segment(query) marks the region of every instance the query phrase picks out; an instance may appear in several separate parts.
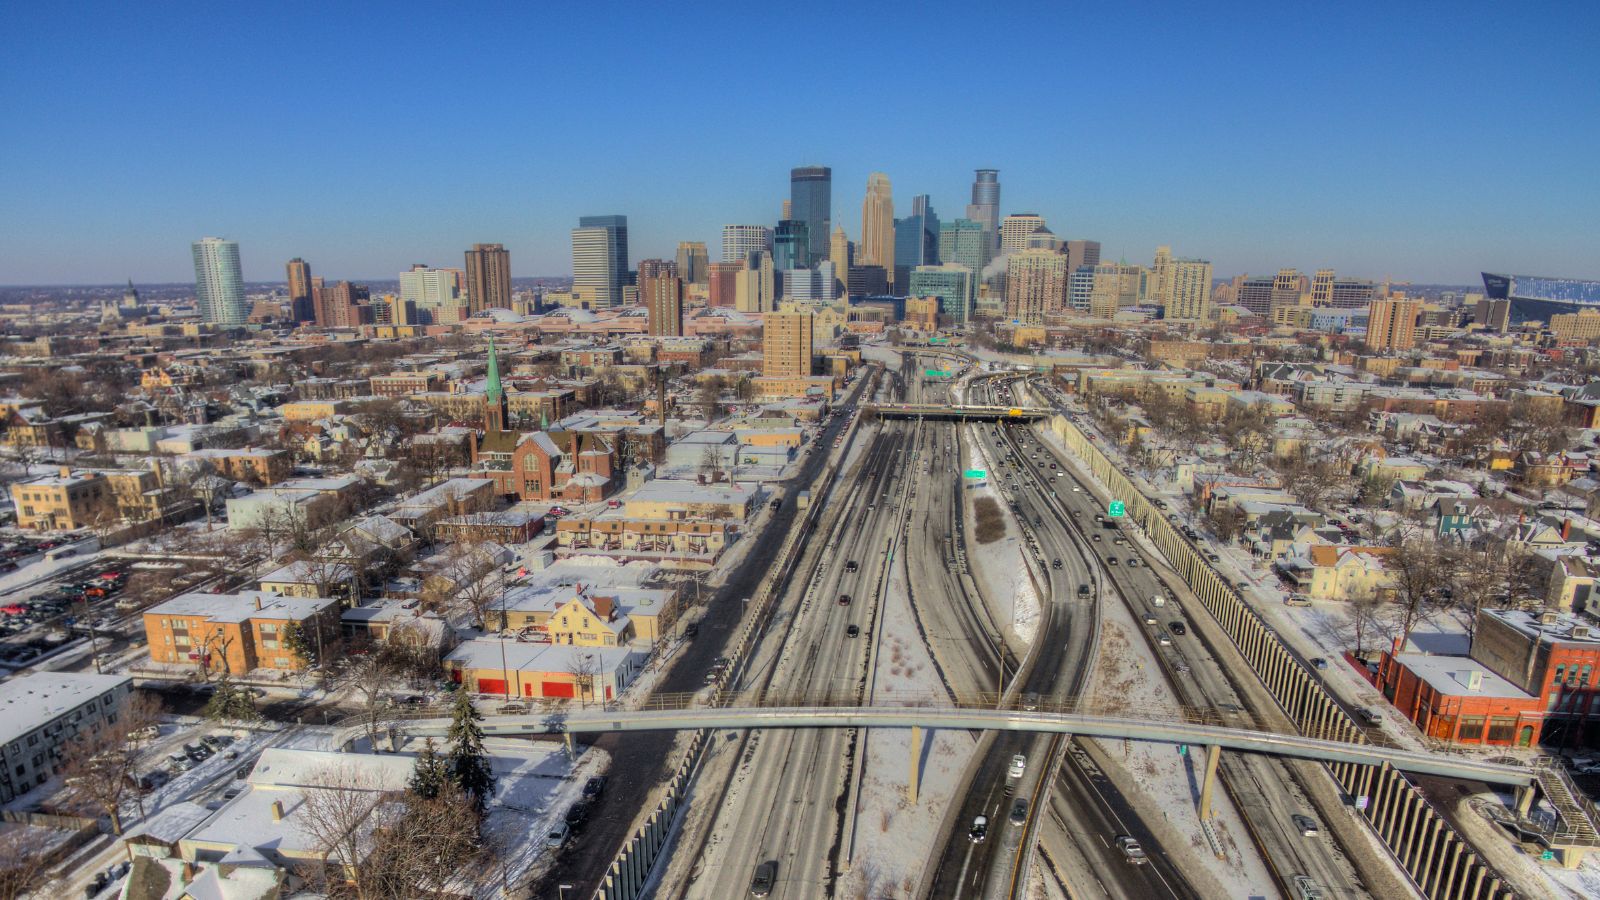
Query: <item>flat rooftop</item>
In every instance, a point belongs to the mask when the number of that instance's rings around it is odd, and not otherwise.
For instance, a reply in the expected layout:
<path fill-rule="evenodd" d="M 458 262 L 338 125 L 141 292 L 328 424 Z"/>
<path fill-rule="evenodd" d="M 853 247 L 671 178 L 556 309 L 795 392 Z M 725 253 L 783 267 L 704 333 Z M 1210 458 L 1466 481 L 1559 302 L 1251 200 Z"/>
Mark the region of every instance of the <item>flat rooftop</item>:
<path fill-rule="evenodd" d="M 31 732 L 93 699 L 122 685 L 131 685 L 131 676 L 60 672 L 40 672 L 14 676 L 0 683 L 0 732 L 0 744 Z"/>
<path fill-rule="evenodd" d="M 1441 694 L 1511 700 L 1534 700 L 1532 696 L 1471 658 L 1460 656 L 1436 656 L 1418 653 L 1399 653 L 1394 658 Z M 1481 676 L 1478 689 L 1469 688 L 1469 682 L 1474 673 Z"/>

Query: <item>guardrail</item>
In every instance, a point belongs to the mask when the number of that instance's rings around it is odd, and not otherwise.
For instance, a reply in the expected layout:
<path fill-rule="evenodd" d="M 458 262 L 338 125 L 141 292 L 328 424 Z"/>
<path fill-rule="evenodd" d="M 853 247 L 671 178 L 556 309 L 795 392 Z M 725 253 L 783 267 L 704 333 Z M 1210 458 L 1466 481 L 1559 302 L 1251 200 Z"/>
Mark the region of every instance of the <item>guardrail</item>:
<path fill-rule="evenodd" d="M 1229 638 L 1275 700 L 1299 730 L 1357 743 L 1369 743 L 1369 734 L 1356 723 L 1235 588 L 1203 558 L 1120 468 L 1070 420 L 1059 414 L 1048 419 L 1049 426 L 1115 498 L 1124 502 L 1129 513 Z M 1328 769 L 1421 892 L 1431 900 L 1499 900 L 1516 896 L 1500 874 L 1439 814 L 1405 775 L 1386 764 L 1380 767 L 1349 762 L 1329 764 Z"/>

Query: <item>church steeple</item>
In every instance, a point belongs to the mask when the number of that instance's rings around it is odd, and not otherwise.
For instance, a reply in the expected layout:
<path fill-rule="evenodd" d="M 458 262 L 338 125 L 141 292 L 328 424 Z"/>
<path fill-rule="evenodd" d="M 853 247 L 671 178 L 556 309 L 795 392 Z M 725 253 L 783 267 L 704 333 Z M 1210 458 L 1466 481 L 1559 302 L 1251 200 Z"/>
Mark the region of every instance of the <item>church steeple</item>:
<path fill-rule="evenodd" d="M 500 376 L 496 348 L 491 334 L 489 341 L 486 393 L 486 416 L 485 431 L 490 432 L 504 432 L 508 416 L 508 404 Z"/>

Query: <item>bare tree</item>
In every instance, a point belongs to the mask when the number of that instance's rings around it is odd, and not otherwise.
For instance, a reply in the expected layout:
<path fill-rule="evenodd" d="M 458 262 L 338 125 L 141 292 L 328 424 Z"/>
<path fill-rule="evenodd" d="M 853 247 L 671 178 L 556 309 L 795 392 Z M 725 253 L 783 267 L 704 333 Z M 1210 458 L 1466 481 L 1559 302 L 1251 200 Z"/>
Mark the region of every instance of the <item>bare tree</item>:
<path fill-rule="evenodd" d="M 1406 527 L 1396 527 L 1385 538 L 1385 544 L 1394 551 L 1385 556 L 1384 565 L 1390 576 L 1389 582 L 1397 609 L 1397 637 L 1403 646 L 1417 625 L 1435 611 L 1448 605 L 1447 589 L 1451 578 L 1451 567 L 1441 547 L 1429 534 Z"/>
<path fill-rule="evenodd" d="M 137 690 L 130 695 L 116 715 L 115 721 L 80 734 L 67 744 L 65 751 L 66 807 L 105 816 L 110 820 L 114 834 L 121 835 L 125 801 L 138 793 L 134 781 L 146 741 L 147 729 L 158 721 L 161 703 L 154 696 Z"/>
<path fill-rule="evenodd" d="M 20 900 L 24 898 L 38 896 L 64 895 L 64 890 L 58 894 L 43 894 L 35 893 L 45 888 L 49 878 L 47 872 L 54 838 L 43 829 L 14 828 L 0 829 L 0 900 Z"/>
<path fill-rule="evenodd" d="M 188 492 L 192 498 L 202 506 L 206 521 L 206 529 L 209 533 L 213 526 L 213 508 L 216 501 L 225 495 L 231 483 L 215 474 L 214 466 L 208 461 L 202 460 L 179 476 L 182 488 Z"/>
<path fill-rule="evenodd" d="M 576 693 L 586 708 L 588 701 L 595 699 L 595 689 L 599 667 L 594 654 L 583 652 L 573 652 L 567 672 L 572 675 Z"/>
<path fill-rule="evenodd" d="M 494 554 L 495 544 L 481 539 L 452 544 L 447 570 L 449 579 L 457 586 L 455 599 L 466 607 L 471 616 L 474 627 L 482 629 L 487 627 L 488 616 L 500 601 L 506 587 L 504 575 Z"/>
<path fill-rule="evenodd" d="M 370 858 L 375 830 L 397 817 L 395 806 L 398 796 L 384 790 L 374 775 L 354 765 L 339 765 L 317 772 L 309 780 L 313 784 L 302 791 L 299 821 L 322 859 L 303 868 L 302 874 L 328 896 L 352 896 L 361 900 L 399 896 L 384 892 Z"/>
<path fill-rule="evenodd" d="M 392 655 L 384 652 L 381 646 L 367 647 L 367 652 L 344 657 L 335 677 L 337 686 L 353 693 L 359 702 L 361 720 L 371 745 L 375 751 L 383 727 L 390 719 L 390 708 L 386 691 L 393 687 L 402 672 Z"/>

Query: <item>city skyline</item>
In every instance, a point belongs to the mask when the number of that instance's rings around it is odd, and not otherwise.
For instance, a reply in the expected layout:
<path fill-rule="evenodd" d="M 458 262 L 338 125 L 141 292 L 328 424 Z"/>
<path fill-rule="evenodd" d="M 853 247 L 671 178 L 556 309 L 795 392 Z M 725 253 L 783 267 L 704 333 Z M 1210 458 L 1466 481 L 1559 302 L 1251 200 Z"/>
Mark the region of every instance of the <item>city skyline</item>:
<path fill-rule="evenodd" d="M 1600 24 L 1594 7 L 1574 7 L 1561 16 L 1513 16 L 1485 5 L 1453 8 L 1449 18 L 1391 9 L 1375 34 L 1366 11 L 1228 11 L 1178 27 L 1136 11 L 1098 11 L 1071 24 L 1109 33 L 1137 31 L 1151 58 L 1176 60 L 1129 73 L 1109 43 L 1080 39 L 1067 62 L 1049 11 L 999 11 L 985 18 L 1006 36 L 994 53 L 1049 61 L 1033 82 L 1074 88 L 996 91 L 978 79 L 921 92 L 911 72 L 864 51 L 875 35 L 940 47 L 966 35 L 959 23 L 850 12 L 835 30 L 841 41 L 817 60 L 830 88 L 872 83 L 903 100 L 892 110 L 846 108 L 826 132 L 798 132 L 771 108 L 780 89 L 769 79 L 729 79 L 726 74 L 766 60 L 733 40 L 717 59 L 687 62 L 661 34 L 731 33 L 716 9 L 684 17 L 644 11 L 624 24 L 562 20 L 562 10 L 511 13 L 488 34 L 469 18 L 441 30 L 439 51 L 474 61 L 466 70 L 395 72 L 382 55 L 416 24 L 401 15 L 393 24 L 335 10 L 318 20 L 330 39 L 355 38 L 335 67 L 292 34 L 293 20 L 231 10 L 222 20 L 116 10 L 86 18 L 39 7 L 20 10 L 4 67 L 9 161 L 0 179 L 11 209 L 0 229 L 0 284 L 181 282 L 193 240 L 216 233 L 241 243 L 246 281 L 279 280 L 286 260 L 301 256 L 332 279 L 386 278 L 417 260 L 453 260 L 476 242 L 504 243 L 518 277 L 570 275 L 570 222 L 610 210 L 629 217 L 636 256 L 670 258 L 679 240 L 717 242 L 724 223 L 777 223 L 790 168 L 815 164 L 832 168 L 834 215 L 859 243 L 854 210 L 870 172 L 886 172 L 904 199 L 925 194 L 952 219 L 968 205 L 974 168 L 997 168 L 1004 188 L 998 213 L 1039 212 L 1059 238 L 1100 240 L 1107 259 L 1147 260 L 1157 245 L 1212 260 L 1219 275 L 1330 267 L 1366 278 L 1469 284 L 1482 269 L 1593 277 L 1592 250 L 1600 241 L 1591 211 L 1600 197 L 1583 155 L 1600 131 L 1595 66 L 1581 44 Z M 600 33 L 630 64 L 604 83 L 528 79 L 519 60 Z M 863 137 L 963 106 L 983 110 L 991 127 L 941 130 L 941 139 L 913 146 Z M 496 138 L 465 151 L 452 128 L 388 141 L 421 108 L 466 122 L 493 108 Z M 626 110 L 661 138 L 648 143 L 564 139 L 562 131 Z M 1482 35 L 1542 50 L 1511 67 L 1479 67 L 1473 57 Z M 349 136 L 307 145 L 265 124 L 290 112 Z M 641 107 L 640 99 L 678 93 L 719 110 L 714 122 Z M 267 47 L 288 54 L 267 78 L 236 64 Z M 211 128 L 175 129 L 182 109 L 214 109 Z M 760 153 L 701 152 L 724 131 Z M 1247 122 L 1270 108 L 1275 128 L 1260 135 Z M 465 89 L 486 81 L 504 89 L 494 101 Z M 1518 110 L 1505 124 L 1483 114 L 1494 108 Z M 1054 98 L 1095 96 L 1091 109 Z M 739 27 L 759 28 L 767 12 L 754 12 Z M 1276 77 L 1288 65 L 1305 77 Z"/>

